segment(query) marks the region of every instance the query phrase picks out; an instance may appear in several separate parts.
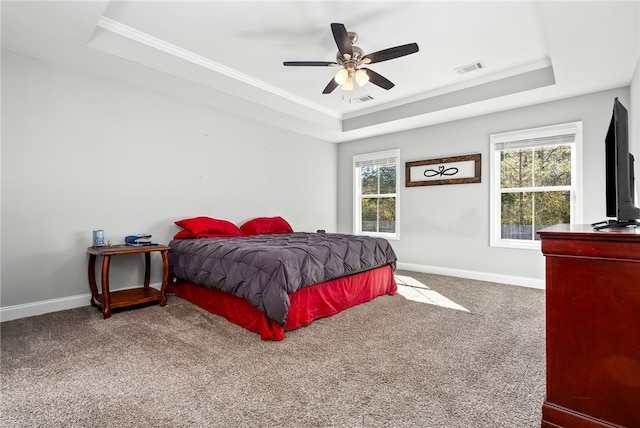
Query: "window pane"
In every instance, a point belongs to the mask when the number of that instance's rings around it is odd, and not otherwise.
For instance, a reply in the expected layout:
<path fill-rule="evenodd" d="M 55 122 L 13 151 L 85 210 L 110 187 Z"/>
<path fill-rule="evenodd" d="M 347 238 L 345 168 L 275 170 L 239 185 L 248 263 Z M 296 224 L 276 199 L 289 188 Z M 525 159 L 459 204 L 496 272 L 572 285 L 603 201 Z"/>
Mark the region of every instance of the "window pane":
<path fill-rule="evenodd" d="M 399 165 L 399 149 L 355 155 L 353 159 L 355 178 L 353 185 L 354 189 L 354 211 L 356 215 L 354 222 L 354 232 L 373 235 L 382 234 L 389 236 L 397 237 L 399 226 L 399 221 L 396 217 L 396 207 L 398 203 L 398 196 L 397 192 Z"/>
<path fill-rule="evenodd" d="M 361 180 L 362 194 L 367 195 L 378 194 L 378 166 L 366 166 L 361 168 Z"/>
<path fill-rule="evenodd" d="M 395 221 L 396 217 L 396 211 L 395 213 L 396 205 L 395 198 L 380 198 L 379 201 L 379 232 L 391 233 L 395 233 L 396 231 Z"/>
<path fill-rule="evenodd" d="M 576 179 L 580 177 L 581 161 L 574 157 L 582 142 L 582 122 L 568 123 L 490 135 L 491 168 L 495 171 L 490 176 L 491 201 L 490 214 L 490 245 L 517 248 L 539 249 L 540 239 L 537 233 L 540 229 L 563 223 L 581 222 L 580 204 L 582 195 L 577 194 L 577 186 Z"/>
<path fill-rule="evenodd" d="M 378 198 L 362 198 L 362 207 L 361 211 L 362 215 L 362 232 L 377 232 L 377 206 Z"/>
<path fill-rule="evenodd" d="M 544 186 L 564 186 L 571 185 L 571 146 L 562 146 L 550 147 L 539 147 L 535 149 L 535 185 L 539 187 Z"/>
<path fill-rule="evenodd" d="M 570 223 L 570 191 L 550 191 L 548 192 L 536 192 L 534 197 L 535 215 L 535 231 L 558 224 L 565 223 Z M 539 236 L 535 233 L 535 239 L 539 241 Z"/>
<path fill-rule="evenodd" d="M 533 170 L 532 166 L 533 152 L 531 149 L 511 149 L 501 151 L 501 188 L 514 188 L 531 187 L 533 184 Z"/>
<path fill-rule="evenodd" d="M 517 193 L 503 193 L 501 197 L 501 239 L 511 239 L 532 240 L 532 226 L 533 198 L 531 192 L 519 192 Z"/>
<path fill-rule="evenodd" d="M 396 165 L 386 166 L 380 168 L 380 194 L 390 194 L 396 192 Z"/>

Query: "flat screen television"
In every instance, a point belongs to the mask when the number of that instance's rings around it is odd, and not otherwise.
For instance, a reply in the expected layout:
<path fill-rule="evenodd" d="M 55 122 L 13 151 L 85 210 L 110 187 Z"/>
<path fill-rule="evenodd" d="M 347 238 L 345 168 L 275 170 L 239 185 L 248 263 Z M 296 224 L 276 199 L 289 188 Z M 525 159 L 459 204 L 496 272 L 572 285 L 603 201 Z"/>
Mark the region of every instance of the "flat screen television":
<path fill-rule="evenodd" d="M 605 165 L 606 187 L 606 217 L 615 217 L 615 220 L 608 220 L 591 225 L 596 229 L 600 229 L 616 227 L 634 227 L 640 225 L 640 209 L 635 204 L 635 196 L 634 157 L 629 151 L 628 112 L 619 100 L 615 98 L 612 116 L 605 140 Z"/>

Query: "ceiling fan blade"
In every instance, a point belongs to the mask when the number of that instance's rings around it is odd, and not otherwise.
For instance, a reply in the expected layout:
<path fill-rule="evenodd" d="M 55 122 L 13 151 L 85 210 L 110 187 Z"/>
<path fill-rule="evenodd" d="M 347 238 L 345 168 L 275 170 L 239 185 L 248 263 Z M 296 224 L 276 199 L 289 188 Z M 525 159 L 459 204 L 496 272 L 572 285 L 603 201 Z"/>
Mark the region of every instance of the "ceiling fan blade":
<path fill-rule="evenodd" d="M 323 94 L 330 94 L 338 85 L 338 83 L 332 78 L 323 91 Z"/>
<path fill-rule="evenodd" d="M 335 62 L 327 61 L 287 61 L 283 62 L 284 67 L 285 66 L 337 66 L 339 65 Z"/>
<path fill-rule="evenodd" d="M 376 63 L 393 59 L 415 53 L 419 51 L 417 43 L 411 43 L 386 49 L 369 54 L 368 54 L 363 57 L 362 63 L 367 64 Z"/>
<path fill-rule="evenodd" d="M 331 23 L 331 27 L 334 39 L 340 53 L 344 58 L 348 60 L 353 56 L 353 52 L 351 40 L 346 29 L 344 25 L 340 23 Z"/>
<path fill-rule="evenodd" d="M 372 70 L 365 68 L 360 69 L 365 71 L 369 78 L 369 82 L 378 86 L 384 89 L 388 90 L 394 87 L 394 83 L 393 83 L 381 75 L 377 73 Z"/>

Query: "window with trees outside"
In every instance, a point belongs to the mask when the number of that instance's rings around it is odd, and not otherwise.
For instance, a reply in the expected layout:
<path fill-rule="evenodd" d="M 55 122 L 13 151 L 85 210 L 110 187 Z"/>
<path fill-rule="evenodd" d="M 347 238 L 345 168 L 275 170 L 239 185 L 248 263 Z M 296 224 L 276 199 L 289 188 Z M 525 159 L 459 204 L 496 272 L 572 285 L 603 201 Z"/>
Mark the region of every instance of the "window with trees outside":
<path fill-rule="evenodd" d="M 353 157 L 354 173 L 354 233 L 389 238 L 399 238 L 399 206 L 398 193 L 399 150 L 395 150 L 358 155 Z"/>
<path fill-rule="evenodd" d="M 490 135 L 491 153 L 490 163 L 491 173 L 491 207 L 490 224 L 491 245 L 516 248 L 540 249 L 538 230 L 562 223 L 580 223 L 582 211 L 580 185 L 581 179 L 579 154 L 582 141 L 582 122 L 570 123 L 520 131 Z"/>

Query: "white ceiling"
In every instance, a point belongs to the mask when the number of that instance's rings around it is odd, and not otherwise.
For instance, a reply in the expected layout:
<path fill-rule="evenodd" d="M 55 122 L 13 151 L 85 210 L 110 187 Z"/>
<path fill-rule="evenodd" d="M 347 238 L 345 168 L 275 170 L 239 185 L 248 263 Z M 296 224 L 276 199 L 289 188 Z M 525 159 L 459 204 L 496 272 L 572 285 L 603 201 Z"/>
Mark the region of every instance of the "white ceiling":
<path fill-rule="evenodd" d="M 118 1 L 42 2 L 2 0 L 2 48 L 185 98 L 328 141 L 340 142 L 412 128 L 629 85 L 640 54 L 640 1 L 590 1 L 548 2 L 532 1 L 422 1 L 412 2 L 390 1 Z M 329 67 L 283 67 L 282 61 L 334 61 L 337 50 L 329 24 L 338 21 L 359 35 L 358 46 L 368 53 L 416 41 L 420 49 L 419 53 L 368 66 L 396 84 L 389 92 L 369 83 L 351 93 L 337 89 L 327 96 L 321 92 L 338 69 Z M 461 75 L 454 69 L 481 60 L 486 68 Z M 353 99 L 369 95 L 374 99 L 360 104 Z"/>

